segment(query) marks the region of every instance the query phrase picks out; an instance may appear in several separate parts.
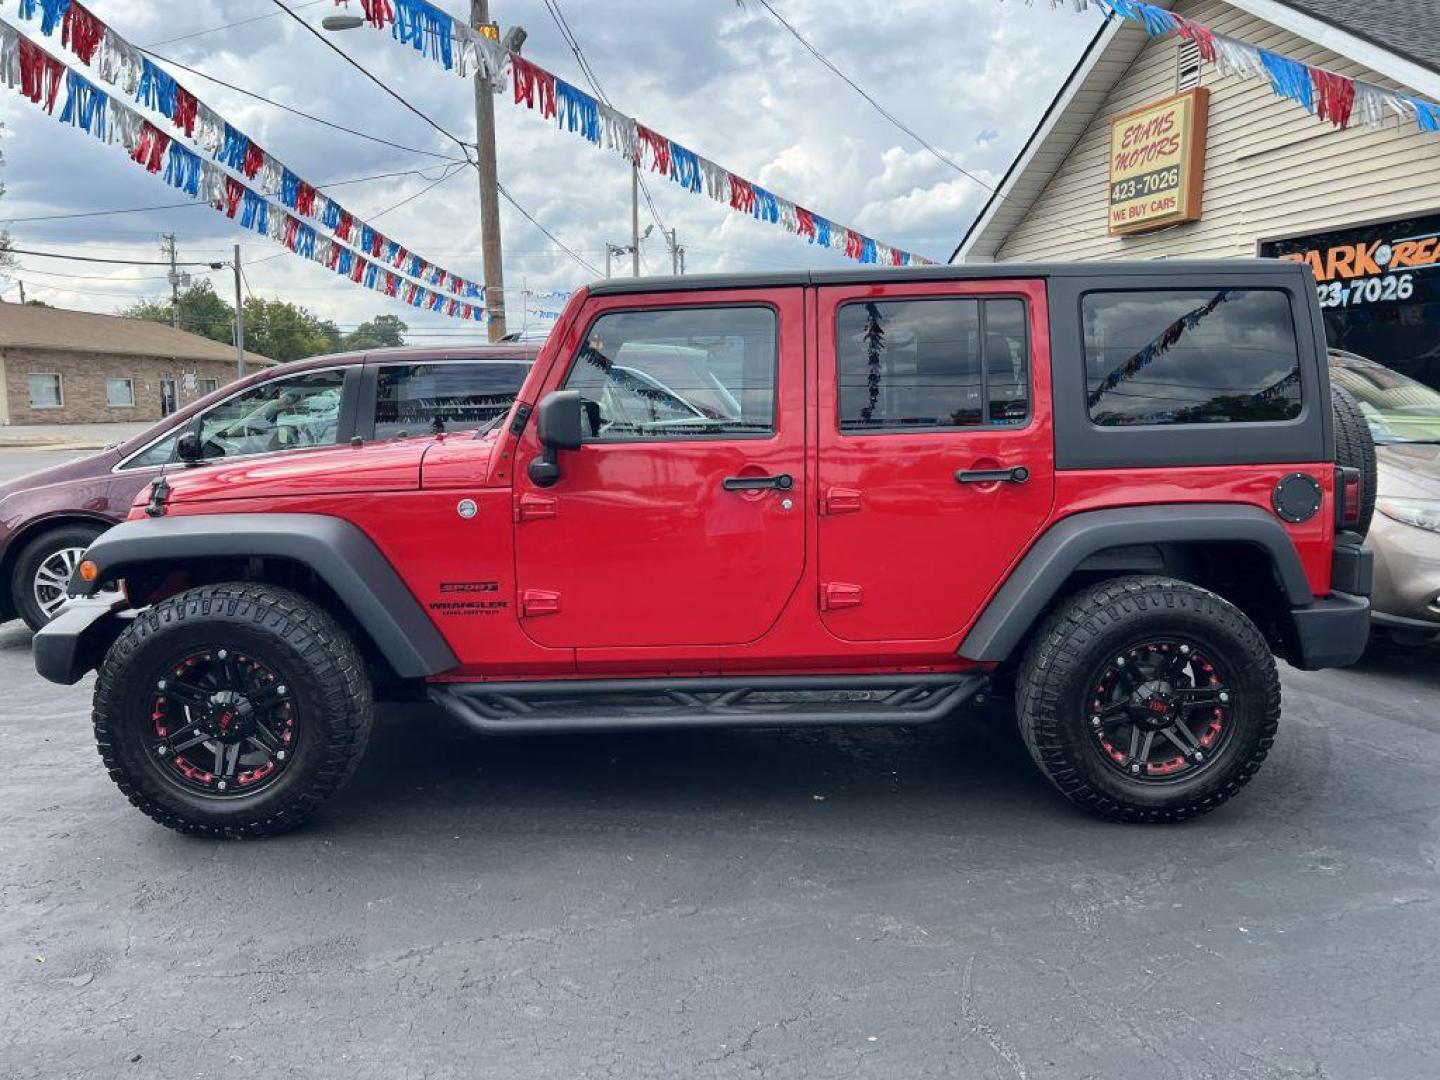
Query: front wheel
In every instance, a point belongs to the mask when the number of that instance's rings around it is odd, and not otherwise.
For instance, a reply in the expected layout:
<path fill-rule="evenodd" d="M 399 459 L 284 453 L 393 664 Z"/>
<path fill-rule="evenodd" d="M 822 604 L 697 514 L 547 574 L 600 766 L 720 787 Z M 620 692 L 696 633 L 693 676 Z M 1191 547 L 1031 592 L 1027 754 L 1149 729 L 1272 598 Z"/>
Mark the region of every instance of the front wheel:
<path fill-rule="evenodd" d="M 1018 720 L 1030 754 L 1054 785 L 1073 802 L 1102 817 L 1130 822 L 1175 822 L 1208 812 L 1232 797 L 1258 770 L 1275 738 L 1280 710 L 1280 687 L 1275 663 L 1263 635 L 1243 613 L 1218 595 L 1188 583 L 1157 577 L 1138 577 L 1106 581 L 1077 595 L 1052 614 L 1039 631 L 1019 672 Z"/>
<path fill-rule="evenodd" d="M 114 644 L 100 668 L 94 696 L 94 726 L 100 754 L 115 782 L 136 807 L 163 825 L 192 835 L 250 837 L 279 834 L 301 823 L 348 778 L 362 756 L 371 725 L 371 689 L 355 645 L 330 616 L 301 595 L 272 586 L 235 583 L 196 588 L 165 600 L 139 615 Z"/>
<path fill-rule="evenodd" d="M 10 583 L 12 599 L 16 611 L 32 631 L 37 631 L 58 616 L 68 603 L 70 580 L 86 549 L 103 530 L 99 525 L 71 524 L 48 530 L 26 544 L 15 561 Z"/>

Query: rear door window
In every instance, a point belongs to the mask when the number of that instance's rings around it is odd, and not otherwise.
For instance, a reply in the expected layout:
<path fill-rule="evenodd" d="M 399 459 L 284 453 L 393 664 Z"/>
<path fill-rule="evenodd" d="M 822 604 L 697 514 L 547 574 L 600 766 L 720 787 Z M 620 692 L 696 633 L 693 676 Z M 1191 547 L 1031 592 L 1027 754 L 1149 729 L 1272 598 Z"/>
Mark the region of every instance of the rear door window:
<path fill-rule="evenodd" d="M 1029 414 L 1029 359 L 1025 303 L 1017 298 L 933 298 L 845 304 L 839 309 L 837 331 L 840 430 L 849 433 L 894 430 L 932 430 L 1024 424 Z"/>
<path fill-rule="evenodd" d="M 1082 298 L 1088 416 L 1093 424 L 1105 427 L 1289 421 L 1301 415 L 1302 399 L 1296 328 L 1287 293 L 1264 289 L 1093 291 Z"/>
<path fill-rule="evenodd" d="M 468 430 L 479 427 L 507 413 L 531 367 L 526 363 L 484 363 L 432 362 L 381 366 L 376 378 L 375 437 L 379 439 Z"/>

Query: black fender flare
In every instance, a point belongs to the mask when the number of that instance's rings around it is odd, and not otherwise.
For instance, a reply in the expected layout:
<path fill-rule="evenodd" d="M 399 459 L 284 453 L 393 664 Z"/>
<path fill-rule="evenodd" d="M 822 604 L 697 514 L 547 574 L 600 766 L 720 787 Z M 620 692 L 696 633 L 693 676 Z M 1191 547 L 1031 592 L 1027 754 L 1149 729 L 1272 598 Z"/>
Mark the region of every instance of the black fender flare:
<path fill-rule="evenodd" d="M 124 577 L 128 567 L 157 563 L 177 565 L 213 558 L 280 557 L 309 567 L 338 596 L 401 678 L 420 678 L 441 673 L 459 665 L 455 655 L 392 565 L 363 531 L 344 519 L 319 514 L 245 513 L 162 517 L 128 521 L 100 535 L 85 554 L 100 569 L 95 581 L 85 582 L 76 573 L 70 590 L 81 595 L 94 595 L 103 583 Z"/>
<path fill-rule="evenodd" d="M 1315 601 L 1297 551 L 1283 525 L 1271 514 L 1253 506 L 1199 503 L 1107 509 L 1079 513 L 1056 522 L 1039 537 L 987 605 L 960 645 L 959 656 L 973 661 L 998 662 L 1006 661 L 1065 582 L 1090 556 L 1109 548 L 1165 543 L 1241 542 L 1262 550 L 1270 561 L 1278 583 L 1292 608 L 1306 608 Z"/>

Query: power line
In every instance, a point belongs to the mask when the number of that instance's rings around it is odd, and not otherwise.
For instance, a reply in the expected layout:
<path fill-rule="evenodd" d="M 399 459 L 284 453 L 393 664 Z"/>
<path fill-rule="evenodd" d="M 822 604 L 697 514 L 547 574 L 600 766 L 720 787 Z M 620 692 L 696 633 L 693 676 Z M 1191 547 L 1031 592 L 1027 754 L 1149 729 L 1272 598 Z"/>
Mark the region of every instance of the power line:
<path fill-rule="evenodd" d="M 562 36 L 573 52 L 583 74 L 593 91 L 605 104 L 613 106 L 594 71 L 559 5 L 559 0 L 545 0 L 545 5 Z M 638 176 L 639 184 L 656 225 L 664 234 L 667 230 L 653 199 L 647 182 L 642 172 Z"/>
<path fill-rule="evenodd" d="M 92 263 L 155 266 L 205 266 L 213 269 L 215 263 L 221 261 L 179 261 L 172 264 L 169 260 L 158 261 L 106 258 L 91 256 L 82 256 L 15 248 L 10 248 L 11 253 L 33 256 Z"/>
<path fill-rule="evenodd" d="M 395 204 L 369 216 L 369 221 L 374 221 L 411 202 L 423 197 L 431 191 L 457 175 L 464 166 L 464 163 L 460 163 L 456 166 L 447 166 L 443 175 L 438 179 L 431 182 L 425 187 Z"/>
<path fill-rule="evenodd" d="M 174 37 L 161 41 L 152 43 L 147 47 L 141 48 L 151 48 L 186 40 L 243 25 L 275 17 L 280 13 L 272 12 L 265 14 L 251 17 Z M 305 0 L 305 2 L 295 5 L 299 8 L 311 7 L 325 0 Z"/>
<path fill-rule="evenodd" d="M 396 149 L 453 162 L 461 160 L 435 151 L 411 147 L 326 119 L 285 104 L 257 92 L 252 91 L 155 52 L 148 48 L 140 48 L 141 52 L 175 67 L 234 91 L 317 124 Z"/>
<path fill-rule="evenodd" d="M 585 268 L 597 278 L 601 276 L 599 270 L 562 242 L 552 233 L 542 225 L 522 206 L 510 194 L 503 184 L 497 183 L 497 187 L 501 195 L 534 226 L 571 258 Z"/>
<path fill-rule="evenodd" d="M 206 202 L 188 201 L 183 203 L 161 204 L 155 206 L 48 215 L 39 215 L 1 219 L 8 225 L 36 222 L 91 218 L 103 216 L 153 212 L 164 210 L 210 206 Z M 426 181 L 430 179 L 423 170 L 412 169 L 352 178 L 320 184 L 316 189 L 321 191 L 349 185 L 407 176 L 419 176 Z M 457 159 L 448 159 L 456 165 L 467 164 Z"/>
<path fill-rule="evenodd" d="M 338 47 L 302 18 L 282 0 L 271 0 L 310 34 L 343 60 L 428 125 L 458 145 L 472 164 L 471 145 L 460 139 L 418 108 Z"/>
<path fill-rule="evenodd" d="M 780 14 L 768 0 L 757 0 L 781 26 L 823 65 L 848 85 L 866 101 L 890 123 L 905 133 L 938 160 L 970 179 L 992 194 L 996 191 L 992 186 L 957 163 L 938 149 L 889 111 L 849 76 L 842 71 Z"/>
<path fill-rule="evenodd" d="M 993 195 L 998 195 L 997 189 L 950 158 L 879 103 L 876 99 L 837 66 L 780 14 L 769 0 L 755 0 L 818 61 L 847 84 L 891 124 L 906 134 L 936 159 L 963 175 Z M 1097 239 L 1098 235 L 1067 224 L 1065 228 L 1086 239 Z M 736 0 L 742 7 L 745 0 Z"/>
<path fill-rule="evenodd" d="M 454 142 L 465 152 L 467 164 L 478 169 L 478 163 L 470 152 L 474 147 L 449 131 L 405 98 L 338 47 L 303 19 L 282 0 L 271 0 L 320 42 L 391 97 L 434 129 Z M 599 270 L 563 243 L 542 225 L 497 182 L 497 188 L 502 196 L 533 225 L 573 259 L 595 276 L 599 276 Z"/>

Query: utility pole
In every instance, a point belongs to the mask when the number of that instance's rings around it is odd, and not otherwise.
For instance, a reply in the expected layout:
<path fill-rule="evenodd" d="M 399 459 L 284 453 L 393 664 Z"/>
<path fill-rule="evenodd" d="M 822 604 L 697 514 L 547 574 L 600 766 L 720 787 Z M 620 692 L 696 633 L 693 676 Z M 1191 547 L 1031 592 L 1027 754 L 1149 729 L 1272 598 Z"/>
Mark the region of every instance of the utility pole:
<path fill-rule="evenodd" d="M 672 273 L 678 276 L 684 274 L 684 265 L 685 249 L 678 244 L 677 231 L 674 227 L 664 233 L 672 260 Z"/>
<path fill-rule="evenodd" d="M 638 278 L 640 274 L 640 244 L 639 215 L 639 166 L 638 161 L 632 161 L 632 230 L 633 276 Z"/>
<path fill-rule="evenodd" d="M 246 371 L 244 340 L 244 324 L 241 259 L 241 247 L 237 243 L 234 247 L 233 265 L 235 288 L 235 322 L 234 333 L 237 363 L 237 379 L 244 378 Z"/>
<path fill-rule="evenodd" d="M 162 251 L 168 255 L 170 266 L 170 272 L 168 278 L 172 288 L 172 324 L 175 329 L 180 329 L 180 298 L 179 294 L 180 280 L 177 263 L 176 236 L 172 233 L 162 234 Z"/>
<path fill-rule="evenodd" d="M 25 287 L 23 281 L 18 281 L 21 307 L 25 305 L 27 301 L 26 300 Z"/>
<path fill-rule="evenodd" d="M 500 341 L 507 335 L 498 195 L 493 90 L 491 82 L 482 70 L 474 76 L 478 166 L 480 199 L 483 270 L 490 342 Z M 471 0 L 471 26 L 482 34 L 490 25 L 489 0 Z"/>

